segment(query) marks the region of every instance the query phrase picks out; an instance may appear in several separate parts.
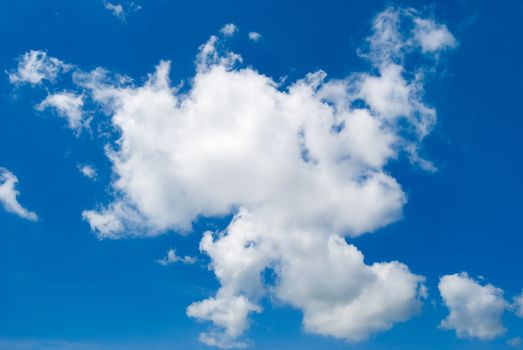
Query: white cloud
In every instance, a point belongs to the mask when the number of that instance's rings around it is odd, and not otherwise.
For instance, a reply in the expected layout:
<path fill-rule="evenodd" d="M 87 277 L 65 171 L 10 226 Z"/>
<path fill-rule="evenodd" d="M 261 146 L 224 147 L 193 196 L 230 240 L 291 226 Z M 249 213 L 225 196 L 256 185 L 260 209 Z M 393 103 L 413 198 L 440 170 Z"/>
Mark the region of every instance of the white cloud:
<path fill-rule="evenodd" d="M 457 337 L 464 338 L 476 338 L 484 340 L 492 339 L 503 335 L 506 330 L 503 326 L 502 321 L 502 316 L 507 306 L 507 304 L 503 297 L 503 291 L 490 284 L 483 285 L 471 278 L 465 273 L 442 276 L 438 287 L 445 304 L 449 310 L 449 315 L 440 324 L 442 328 L 456 331 Z"/>
<path fill-rule="evenodd" d="M 68 71 L 72 67 L 69 65 L 64 63 L 56 58 L 47 56 L 47 52 L 39 50 L 31 50 L 19 57 L 17 70 L 8 72 L 10 82 L 14 84 L 20 84 L 29 83 L 33 85 L 40 84 L 45 79 L 54 82 L 60 73 Z"/>
<path fill-rule="evenodd" d="M 198 215 L 222 215 L 228 213 L 239 203 L 246 207 L 256 207 L 268 202 L 279 209 L 288 220 L 330 221 L 337 231 L 345 231 L 354 236 L 380 227 L 398 218 L 405 197 L 395 180 L 380 169 L 391 159 L 397 156 L 398 150 L 428 133 L 435 119 L 435 111 L 420 100 L 421 82 L 406 80 L 401 66 L 392 63 L 383 68 L 379 75 L 357 74 L 344 80 L 326 81 L 324 72 L 316 72 L 296 82 L 286 91 L 279 91 L 275 82 L 249 68 L 239 70 L 229 67 L 235 59 L 223 60 L 232 54 L 218 55 L 215 45 L 219 38 L 213 37 L 201 49 L 197 74 L 192 89 L 186 94 L 178 95 L 168 82 L 169 62 L 162 62 L 143 87 L 123 87 L 107 84 L 99 71 L 78 77 L 77 82 L 91 90 L 94 99 L 111 110 L 114 125 L 122 130 L 121 151 L 109 152 L 119 178 L 113 185 L 125 195 L 114 203 L 124 202 L 119 211 L 137 210 L 146 217 L 145 226 L 160 232 L 171 229 L 190 229 L 191 221 Z M 397 127 L 406 118 L 415 132 L 408 140 L 400 136 Z M 309 196 L 324 199 L 328 208 L 298 200 Z M 346 105 L 357 99 L 364 99 L 371 108 L 351 108 Z M 273 203 L 273 193 L 290 193 L 285 203 Z M 162 171 L 156 171 L 157 152 L 161 149 Z M 354 215 L 343 215 L 334 208 L 350 208 Z M 295 185 L 289 186 L 288 177 L 295 178 Z M 291 203 L 304 203 L 293 211 Z M 154 177 L 161 181 L 139 182 Z M 211 175 L 202 170 L 215 167 Z M 343 189 L 352 193 L 337 196 Z M 144 163 L 152 166 L 134 169 Z M 172 142 L 170 134 L 178 136 Z M 202 182 L 210 185 L 203 189 Z M 252 180 L 257 184 L 253 191 Z M 355 215 L 361 211 L 367 215 Z"/>
<path fill-rule="evenodd" d="M 132 1 L 130 2 L 126 2 L 125 6 L 125 8 L 123 4 L 107 2 L 104 2 L 104 7 L 112 13 L 112 14 L 123 22 L 125 21 L 127 16 L 129 13 L 138 11 L 142 9 L 142 6 L 139 5 Z"/>
<path fill-rule="evenodd" d="M 229 23 L 225 25 L 220 30 L 220 31 L 224 36 L 229 37 L 233 35 L 238 31 L 238 29 L 236 25 L 232 23 Z"/>
<path fill-rule="evenodd" d="M 453 35 L 450 33 L 445 25 L 437 23 L 430 19 L 416 18 L 414 20 L 415 25 L 414 32 L 414 40 L 420 45 L 423 52 L 436 52 L 446 48 L 451 48 L 456 46 L 457 42 Z"/>
<path fill-rule="evenodd" d="M 211 258 L 210 265 L 221 285 L 215 296 L 190 305 L 187 309 L 189 317 L 213 323 L 211 329 L 199 337 L 204 343 L 225 348 L 247 346 L 248 342 L 238 340 L 249 326 L 249 313 L 261 312 L 258 300 L 269 293 L 276 299 L 302 310 L 305 331 L 353 341 L 363 340 L 375 333 L 386 330 L 418 313 L 426 291 L 423 278 L 396 261 L 366 264 L 362 253 L 345 239 L 374 231 L 400 218 L 407 198 L 397 181 L 384 169 L 389 162 L 405 152 L 414 163 L 431 170 L 432 165 L 419 156 L 419 145 L 435 123 L 437 112 L 423 102 L 423 76 L 406 71 L 401 62 L 413 38 L 401 34 L 403 20 L 413 22 L 413 17 L 397 10 L 389 9 L 375 18 L 373 35 L 369 39 L 369 51 L 365 53 L 377 69 L 372 73 L 355 73 L 343 79 L 327 79 L 325 71 L 312 72 L 283 90 L 274 80 L 250 68 L 237 68 L 242 58 L 237 54 L 221 50 L 221 40 L 214 35 L 202 46 L 196 60 L 196 73 L 188 90 L 180 92 L 169 81 L 170 62 L 162 61 L 142 86 L 120 83 L 100 68 L 90 73 L 76 72 L 73 79 L 109 115 L 119 137 L 115 145 L 108 145 L 107 154 L 113 165 L 113 201 L 82 214 L 100 239 L 158 235 L 170 230 L 189 231 L 197 217 L 215 217 L 233 214 L 234 218 L 223 232 L 205 233 L 199 249 Z M 261 277 L 268 268 L 277 276 L 269 286 Z M 171 261 L 179 259 L 173 250 Z"/>
<path fill-rule="evenodd" d="M 253 41 L 256 42 L 260 40 L 261 38 L 261 34 L 257 32 L 249 32 L 248 34 L 248 38 Z"/>
<path fill-rule="evenodd" d="M 514 297 L 513 301 L 512 308 L 517 316 L 523 318 L 523 290 L 522 293 L 519 295 Z"/>
<path fill-rule="evenodd" d="M 518 336 L 518 337 L 511 338 L 507 340 L 507 345 L 514 347 L 520 347 L 522 343 L 522 341 L 521 337 Z"/>
<path fill-rule="evenodd" d="M 17 215 L 21 217 L 33 221 L 38 221 L 37 215 L 33 212 L 27 210 L 19 203 L 17 198 L 19 193 L 16 189 L 16 185 L 18 181 L 17 177 L 7 169 L 0 167 L 0 203 L 2 204 L 6 211 Z"/>
<path fill-rule="evenodd" d="M 173 264 L 179 262 L 186 264 L 194 264 L 197 260 L 196 258 L 189 256 L 179 257 L 176 253 L 175 249 L 169 249 L 166 256 L 163 258 L 156 261 L 161 265 L 165 266 Z"/>
<path fill-rule="evenodd" d="M 50 94 L 40 103 L 36 107 L 37 110 L 42 111 L 47 108 L 51 107 L 54 108 L 59 116 L 67 120 L 69 128 L 73 129 L 78 133 L 84 128 L 88 126 L 89 120 L 85 117 L 83 109 L 84 102 L 83 99 L 83 95 L 79 95 L 69 92 L 59 92 L 61 93 Z"/>
<path fill-rule="evenodd" d="M 122 20 L 126 19 L 125 18 L 125 14 L 124 10 L 123 5 L 119 4 L 115 4 L 108 2 L 104 2 L 104 7 L 108 10 L 115 16 Z"/>
<path fill-rule="evenodd" d="M 97 170 L 92 166 L 87 164 L 83 164 L 78 166 L 78 170 L 79 170 L 81 174 L 88 178 L 92 180 L 95 180 L 97 177 Z"/>

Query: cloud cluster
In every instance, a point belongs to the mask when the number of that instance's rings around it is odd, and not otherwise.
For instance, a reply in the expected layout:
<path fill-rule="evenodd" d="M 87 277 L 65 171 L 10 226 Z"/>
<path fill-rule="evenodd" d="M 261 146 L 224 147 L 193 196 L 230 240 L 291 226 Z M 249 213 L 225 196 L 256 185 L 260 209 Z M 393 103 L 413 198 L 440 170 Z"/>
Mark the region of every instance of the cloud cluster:
<path fill-rule="evenodd" d="M 17 177 L 11 172 L 8 169 L 0 167 L 0 202 L 3 206 L 5 210 L 9 212 L 17 215 L 25 219 L 33 221 L 37 221 L 38 219 L 37 215 L 33 212 L 30 211 L 25 208 L 19 203 L 17 198 L 19 193 L 16 189 L 16 185 L 18 181 Z"/>
<path fill-rule="evenodd" d="M 45 80 L 54 83 L 59 75 L 74 69 L 73 65 L 66 64 L 57 58 L 48 56 L 47 52 L 40 50 L 30 50 L 19 57 L 17 69 L 7 72 L 10 82 L 16 85 L 24 84 L 39 85 Z M 83 109 L 84 103 L 84 95 L 68 91 L 60 91 L 62 92 L 51 93 L 42 101 L 35 106 L 35 110 L 42 111 L 48 108 L 54 109 L 58 115 L 66 120 L 69 128 L 75 131 L 77 135 L 85 128 L 88 128 L 90 120 L 85 114 Z"/>
<path fill-rule="evenodd" d="M 406 67 L 404 57 L 416 50 L 433 57 L 450 45 L 452 36 L 437 34 L 447 29 L 431 19 L 421 18 L 414 11 L 388 8 L 374 19 L 373 32 L 360 54 L 372 63 L 372 72 L 352 74 L 342 79 L 328 79 L 324 71 L 312 72 L 283 89 L 272 79 L 251 68 L 241 68 L 241 55 L 221 49 L 223 40 L 214 35 L 201 47 L 196 60 L 196 73 L 188 90 L 173 87 L 169 79 L 170 62 L 162 60 L 143 85 L 135 85 L 128 79 L 117 79 L 101 68 L 88 72 L 76 71 L 73 75 L 75 84 L 110 117 L 119 139 L 106 148 L 114 174 L 112 202 L 84 212 L 83 216 L 100 239 L 158 235 L 170 230 L 191 231 L 193 221 L 201 217 L 219 217 L 233 214 L 233 219 L 223 231 L 204 233 L 199 249 L 210 258 L 210 266 L 221 285 L 215 295 L 187 307 L 188 316 L 213 324 L 199 339 L 206 344 L 226 348 L 247 346 L 248 342 L 240 338 L 249 327 L 249 314 L 262 311 L 259 300 L 268 294 L 303 311 L 303 323 L 305 331 L 357 342 L 408 319 L 419 312 L 426 293 L 424 278 L 397 261 L 366 264 L 362 253 L 346 239 L 377 230 L 400 218 L 407 198 L 398 182 L 384 169 L 388 163 L 403 153 L 417 166 L 433 172 L 436 167 L 419 155 L 420 144 L 436 123 L 436 111 L 423 101 L 424 67 Z M 63 98 L 49 96 L 42 104 L 56 108 L 75 130 L 81 119 L 76 113 L 82 106 L 78 94 Z M 160 263 L 167 264 L 182 260 L 173 249 Z M 238 30 L 232 23 L 221 29 L 224 39 Z M 272 282 L 262 278 L 268 271 L 275 276 Z"/>
<path fill-rule="evenodd" d="M 407 74 L 401 60 L 411 48 L 413 39 L 402 34 L 399 27 L 403 20 L 414 23 L 415 17 L 391 8 L 376 17 L 368 51 L 364 53 L 377 68 L 377 73 L 356 73 L 342 80 L 328 80 L 322 71 L 311 73 L 282 90 L 273 80 L 250 68 L 236 68 L 240 55 L 218 50 L 219 40 L 215 35 L 202 46 L 197 61 L 197 71 L 189 91 L 179 92 L 169 81 L 170 62 L 162 61 L 143 86 L 117 84 L 102 70 L 75 74 L 75 82 L 90 92 L 91 97 L 112 115 L 112 123 L 121 132 L 117 145 L 107 150 L 117 179 L 112 184 L 117 194 L 113 202 L 102 208 L 85 211 L 83 215 L 100 237 L 118 238 L 130 235 L 155 235 L 170 230 L 190 230 L 192 221 L 201 216 L 221 216 L 236 212 L 233 220 L 223 232 L 206 232 L 199 248 L 211 258 L 211 268 L 222 285 L 215 296 L 189 306 L 186 314 L 197 319 L 211 321 L 214 326 L 200 337 L 205 343 L 222 347 L 242 347 L 245 343 L 236 339 L 248 328 L 248 313 L 261 311 L 258 300 L 270 290 L 277 299 L 303 310 L 305 331 L 356 341 L 392 327 L 394 323 L 406 320 L 419 311 L 425 291 L 424 279 L 399 262 L 365 264 L 363 254 L 354 246 L 345 241 L 344 236 L 354 237 L 387 225 L 400 217 L 406 197 L 397 181 L 383 169 L 386 163 L 404 151 L 413 162 L 429 170 L 435 167 L 418 155 L 419 144 L 435 124 L 436 112 L 422 101 L 422 74 Z M 274 286 L 267 286 L 261 277 L 268 268 L 276 275 Z M 221 31 L 230 36 L 237 28 L 229 25 Z"/>

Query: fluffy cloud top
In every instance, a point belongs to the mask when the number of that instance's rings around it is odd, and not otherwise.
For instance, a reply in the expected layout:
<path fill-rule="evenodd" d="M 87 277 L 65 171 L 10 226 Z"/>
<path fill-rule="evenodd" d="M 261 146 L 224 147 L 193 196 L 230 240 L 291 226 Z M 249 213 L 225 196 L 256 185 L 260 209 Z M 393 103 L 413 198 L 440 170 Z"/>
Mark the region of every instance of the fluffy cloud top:
<path fill-rule="evenodd" d="M 9 79 L 11 83 L 18 84 L 30 83 L 30 84 L 35 85 L 39 84 L 45 79 L 54 82 L 60 72 L 68 71 L 72 66 L 65 64 L 57 58 L 47 56 L 47 52 L 39 50 L 31 50 L 24 54 L 19 58 L 17 70 L 8 72 Z"/>
<path fill-rule="evenodd" d="M 2 204 L 6 211 L 17 215 L 23 218 L 33 221 L 37 221 L 38 219 L 36 214 L 26 209 L 18 202 L 17 198 L 19 193 L 16 189 L 16 185 L 18 181 L 17 177 L 7 169 L 0 167 L 0 203 Z"/>
<path fill-rule="evenodd" d="M 87 127 L 88 123 L 88 119 L 84 116 L 83 107 L 84 103 L 82 95 L 78 95 L 70 92 L 59 92 L 61 93 L 50 94 L 40 103 L 36 107 L 36 109 L 42 111 L 47 108 L 54 108 L 59 116 L 66 119 L 69 127 L 79 133 L 83 127 Z"/>
<path fill-rule="evenodd" d="M 133 234 L 156 234 L 169 230 L 190 230 L 192 221 L 200 215 L 209 216 L 225 215 L 241 207 L 267 211 L 283 225 L 302 225 L 324 228 L 352 236 L 375 230 L 397 219 L 406 198 L 398 183 L 382 169 L 388 161 L 404 150 L 418 164 L 431 168 L 417 153 L 419 143 L 430 131 L 435 122 L 436 112 L 421 101 L 422 81 L 419 75 L 407 80 L 405 70 L 396 59 L 402 50 L 384 50 L 391 45 L 384 37 L 383 30 L 395 38 L 400 35 L 397 21 L 390 22 L 390 17 L 401 15 L 390 9 L 376 18 L 374 35 L 370 38 L 372 53 L 379 50 L 380 74 L 357 73 L 342 80 L 327 80 L 323 71 L 311 73 L 291 85 L 287 91 L 281 91 L 273 80 L 249 68 L 235 69 L 233 64 L 241 59 L 236 53 L 218 53 L 219 39 L 215 36 L 202 46 L 198 59 L 198 69 L 190 92 L 178 94 L 169 81 L 170 62 L 162 61 L 144 86 L 110 84 L 103 70 L 76 74 L 77 83 L 91 91 L 92 97 L 112 113 L 114 125 L 123 133 L 116 150 L 108 152 L 118 178 L 113 185 L 120 194 L 112 204 L 101 210 L 84 212 L 95 231 L 106 237 Z M 353 101 L 363 100 L 368 107 L 352 108 Z M 403 38 L 402 45 L 408 45 L 408 38 Z M 97 227 L 96 222 L 109 223 Z"/>
<path fill-rule="evenodd" d="M 449 310 L 449 315 L 440 324 L 442 328 L 454 330 L 459 338 L 477 338 L 485 340 L 494 338 L 503 335 L 506 330 L 503 326 L 502 321 L 502 316 L 507 306 L 507 304 L 503 297 L 503 291 L 490 284 L 483 285 L 471 278 L 465 272 L 460 274 L 446 275 L 441 278 L 438 287 L 445 304 Z"/>
<path fill-rule="evenodd" d="M 170 229 L 187 230 L 198 215 L 214 216 L 228 214 L 238 205 L 270 211 L 281 223 L 317 226 L 329 225 L 336 231 L 343 231 L 354 236 L 373 230 L 396 219 L 406 198 L 394 179 L 380 170 L 388 158 L 396 155 L 394 133 L 367 110 L 337 111 L 322 101 L 320 95 L 327 96 L 333 86 L 329 85 L 319 91 L 318 86 L 324 73 L 316 73 L 295 84 L 288 93 L 280 92 L 271 80 L 251 70 L 230 71 L 219 64 L 196 76 L 190 96 L 180 102 L 167 83 L 168 63 L 163 61 L 146 86 L 138 88 L 101 88 L 93 94 L 125 109 L 115 111 L 113 121 L 122 131 L 121 150 L 109 153 L 119 178 L 114 184 L 123 196 L 98 214 L 108 216 L 116 213 L 115 205 L 138 220 L 120 220 L 122 229 L 141 221 L 143 230 L 110 231 L 98 229 L 100 235 L 139 233 L 154 234 Z M 333 130 L 335 125 L 347 125 L 338 132 Z M 144 218 L 134 217 L 135 208 Z M 315 203 L 306 198 L 317 198 Z"/>
<path fill-rule="evenodd" d="M 411 11 L 388 9 L 375 18 L 367 50 L 360 53 L 374 65 L 373 73 L 355 73 L 343 79 L 328 79 L 324 71 L 312 72 L 283 90 L 273 79 L 250 68 L 240 68 L 241 55 L 221 50 L 219 36 L 213 36 L 202 46 L 196 60 L 196 73 L 188 91 L 179 91 L 169 80 L 170 61 L 161 61 L 142 86 L 112 78 L 104 69 L 74 73 L 74 82 L 110 116 L 120 139 L 107 147 L 107 155 L 114 166 L 113 201 L 82 214 L 100 238 L 120 238 L 133 235 L 152 236 L 171 230 L 189 232 L 195 219 L 233 214 L 234 218 L 222 232 L 205 232 L 199 249 L 210 257 L 210 265 L 221 285 L 215 296 L 192 304 L 186 309 L 189 317 L 213 323 L 211 329 L 201 334 L 200 340 L 206 344 L 226 348 L 247 346 L 248 342 L 240 339 L 249 326 L 249 313 L 260 312 L 259 299 L 268 294 L 303 311 L 303 322 L 305 331 L 357 342 L 410 318 L 418 312 L 426 292 L 424 278 L 411 272 L 407 266 L 397 261 L 366 264 L 362 253 L 346 239 L 374 231 L 400 218 L 407 197 L 398 182 L 384 169 L 388 162 L 405 153 L 413 163 L 431 171 L 435 167 L 419 155 L 420 143 L 430 132 L 436 120 L 436 111 L 423 102 L 423 68 L 408 71 L 403 64 L 404 56 L 413 50 L 413 32 L 403 32 L 403 25 L 414 27 L 418 17 Z M 221 29 L 224 36 L 232 35 L 237 29 L 232 24 Z M 271 284 L 261 278 L 268 269 L 276 276 Z M 163 262 L 181 259 L 173 252 Z"/>

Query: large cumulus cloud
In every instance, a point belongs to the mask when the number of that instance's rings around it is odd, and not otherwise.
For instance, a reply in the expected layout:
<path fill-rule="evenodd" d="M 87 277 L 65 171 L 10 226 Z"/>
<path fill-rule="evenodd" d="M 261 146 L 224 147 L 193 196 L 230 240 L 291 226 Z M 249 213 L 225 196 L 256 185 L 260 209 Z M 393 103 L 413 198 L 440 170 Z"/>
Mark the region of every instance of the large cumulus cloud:
<path fill-rule="evenodd" d="M 199 337 L 204 343 L 224 348 L 248 346 L 248 342 L 241 339 L 249 324 L 249 314 L 262 311 L 259 300 L 268 294 L 303 311 L 303 324 L 306 331 L 353 341 L 363 340 L 417 314 L 426 293 L 423 277 L 411 272 L 407 266 L 397 261 L 366 264 L 362 253 L 346 239 L 374 231 L 400 218 L 407 199 L 399 183 L 384 169 L 389 161 L 404 153 L 415 166 L 434 172 L 436 166 L 419 156 L 420 145 L 436 122 L 436 111 L 423 101 L 424 67 L 405 67 L 404 57 L 414 52 L 434 58 L 443 50 L 455 45 L 455 40 L 445 26 L 419 16 L 415 11 L 390 8 L 375 17 L 372 32 L 360 54 L 372 64 L 369 72 L 355 73 L 343 79 L 329 79 L 324 71 L 313 72 L 282 89 L 272 78 L 241 64 L 241 56 L 223 49 L 223 40 L 236 32 L 213 36 L 201 47 L 196 60 L 196 72 L 188 89 L 176 88 L 169 80 L 170 61 L 161 61 L 144 85 L 135 85 L 127 79 L 115 79 L 104 69 L 74 73 L 74 80 L 85 95 L 111 116 L 111 122 L 120 135 L 116 142 L 107 146 L 107 154 L 113 165 L 113 201 L 83 212 L 84 217 L 100 238 L 157 235 L 170 230 L 189 231 L 196 218 L 233 215 L 233 219 L 223 231 L 205 233 L 200 244 L 201 251 L 210 257 L 210 265 L 221 285 L 215 296 L 193 303 L 186 311 L 190 317 L 211 322 L 211 328 Z M 271 269 L 276 277 L 273 282 L 263 281 L 262 274 Z"/>

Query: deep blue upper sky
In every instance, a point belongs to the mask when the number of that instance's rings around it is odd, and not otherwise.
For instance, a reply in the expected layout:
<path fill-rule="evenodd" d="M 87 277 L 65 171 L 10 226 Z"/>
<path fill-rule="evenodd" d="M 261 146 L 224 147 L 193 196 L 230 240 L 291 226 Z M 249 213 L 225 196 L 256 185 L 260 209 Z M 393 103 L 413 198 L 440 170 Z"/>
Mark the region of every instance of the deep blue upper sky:
<path fill-rule="evenodd" d="M 523 285 L 522 163 L 523 125 L 520 100 L 523 95 L 523 3 L 519 1 L 490 2 L 461 0 L 396 2 L 405 7 L 428 8 L 451 30 L 460 45 L 442 58 L 426 89 L 425 100 L 438 110 L 438 125 L 424 143 L 423 154 L 437 165 L 440 171 L 430 174 L 409 165 L 405 158 L 391 163 L 388 170 L 398 179 L 409 198 L 402 220 L 372 234 L 352 240 L 365 254 L 366 262 L 399 260 L 426 277 L 430 293 L 422 314 L 360 344 L 350 345 L 340 341 L 301 332 L 301 313 L 289 307 L 263 302 L 264 312 L 254 316 L 248 336 L 254 343 L 253 349 L 498 349 L 506 349 L 506 338 L 523 336 L 523 320 L 507 312 L 504 317 L 508 337 L 486 342 L 456 338 L 455 333 L 437 328 L 447 313 L 436 288 L 440 275 L 466 271 L 503 289 L 508 299 L 521 292 Z M 228 222 L 208 220 L 196 223 L 194 232 L 184 236 L 172 233 L 153 238 L 98 240 L 80 216 L 83 210 L 108 201 L 111 170 L 103 149 L 106 140 L 84 133 L 77 138 L 53 113 L 35 111 L 34 106 L 44 98 L 47 91 L 24 86 L 14 88 L 6 74 L 0 75 L 0 164 L 18 176 L 21 203 L 40 214 L 38 223 L 30 222 L 0 210 L 0 349 L 10 350 L 15 342 L 26 341 L 32 344 L 61 340 L 69 345 L 63 349 L 82 349 L 79 344 L 99 344 L 110 349 L 197 349 L 205 347 L 196 340 L 202 326 L 185 315 L 186 305 L 213 294 L 218 285 L 205 260 L 195 265 L 161 266 L 155 262 L 171 247 L 190 255 L 196 255 L 202 232 L 210 227 L 223 226 Z M 143 80 L 161 59 L 173 60 L 172 81 L 190 78 L 194 73 L 194 58 L 199 45 L 226 23 L 233 22 L 245 33 L 253 30 L 263 35 L 257 44 L 241 36 L 231 42 L 232 49 L 242 54 L 246 63 L 275 79 L 287 75 L 291 81 L 319 68 L 340 79 L 353 71 L 368 70 L 368 63 L 357 56 L 357 49 L 368 34 L 371 19 L 390 2 L 383 1 L 263 1 L 143 1 L 141 11 L 132 12 L 123 23 L 105 9 L 102 1 L 56 1 L 0 0 L 0 71 L 15 69 L 17 56 L 31 49 L 38 49 L 88 70 L 100 66 Z M 85 163 L 94 164 L 100 173 L 97 182 L 89 181 L 78 172 L 77 165 Z M 27 349 L 62 349 L 55 342 Z"/>

